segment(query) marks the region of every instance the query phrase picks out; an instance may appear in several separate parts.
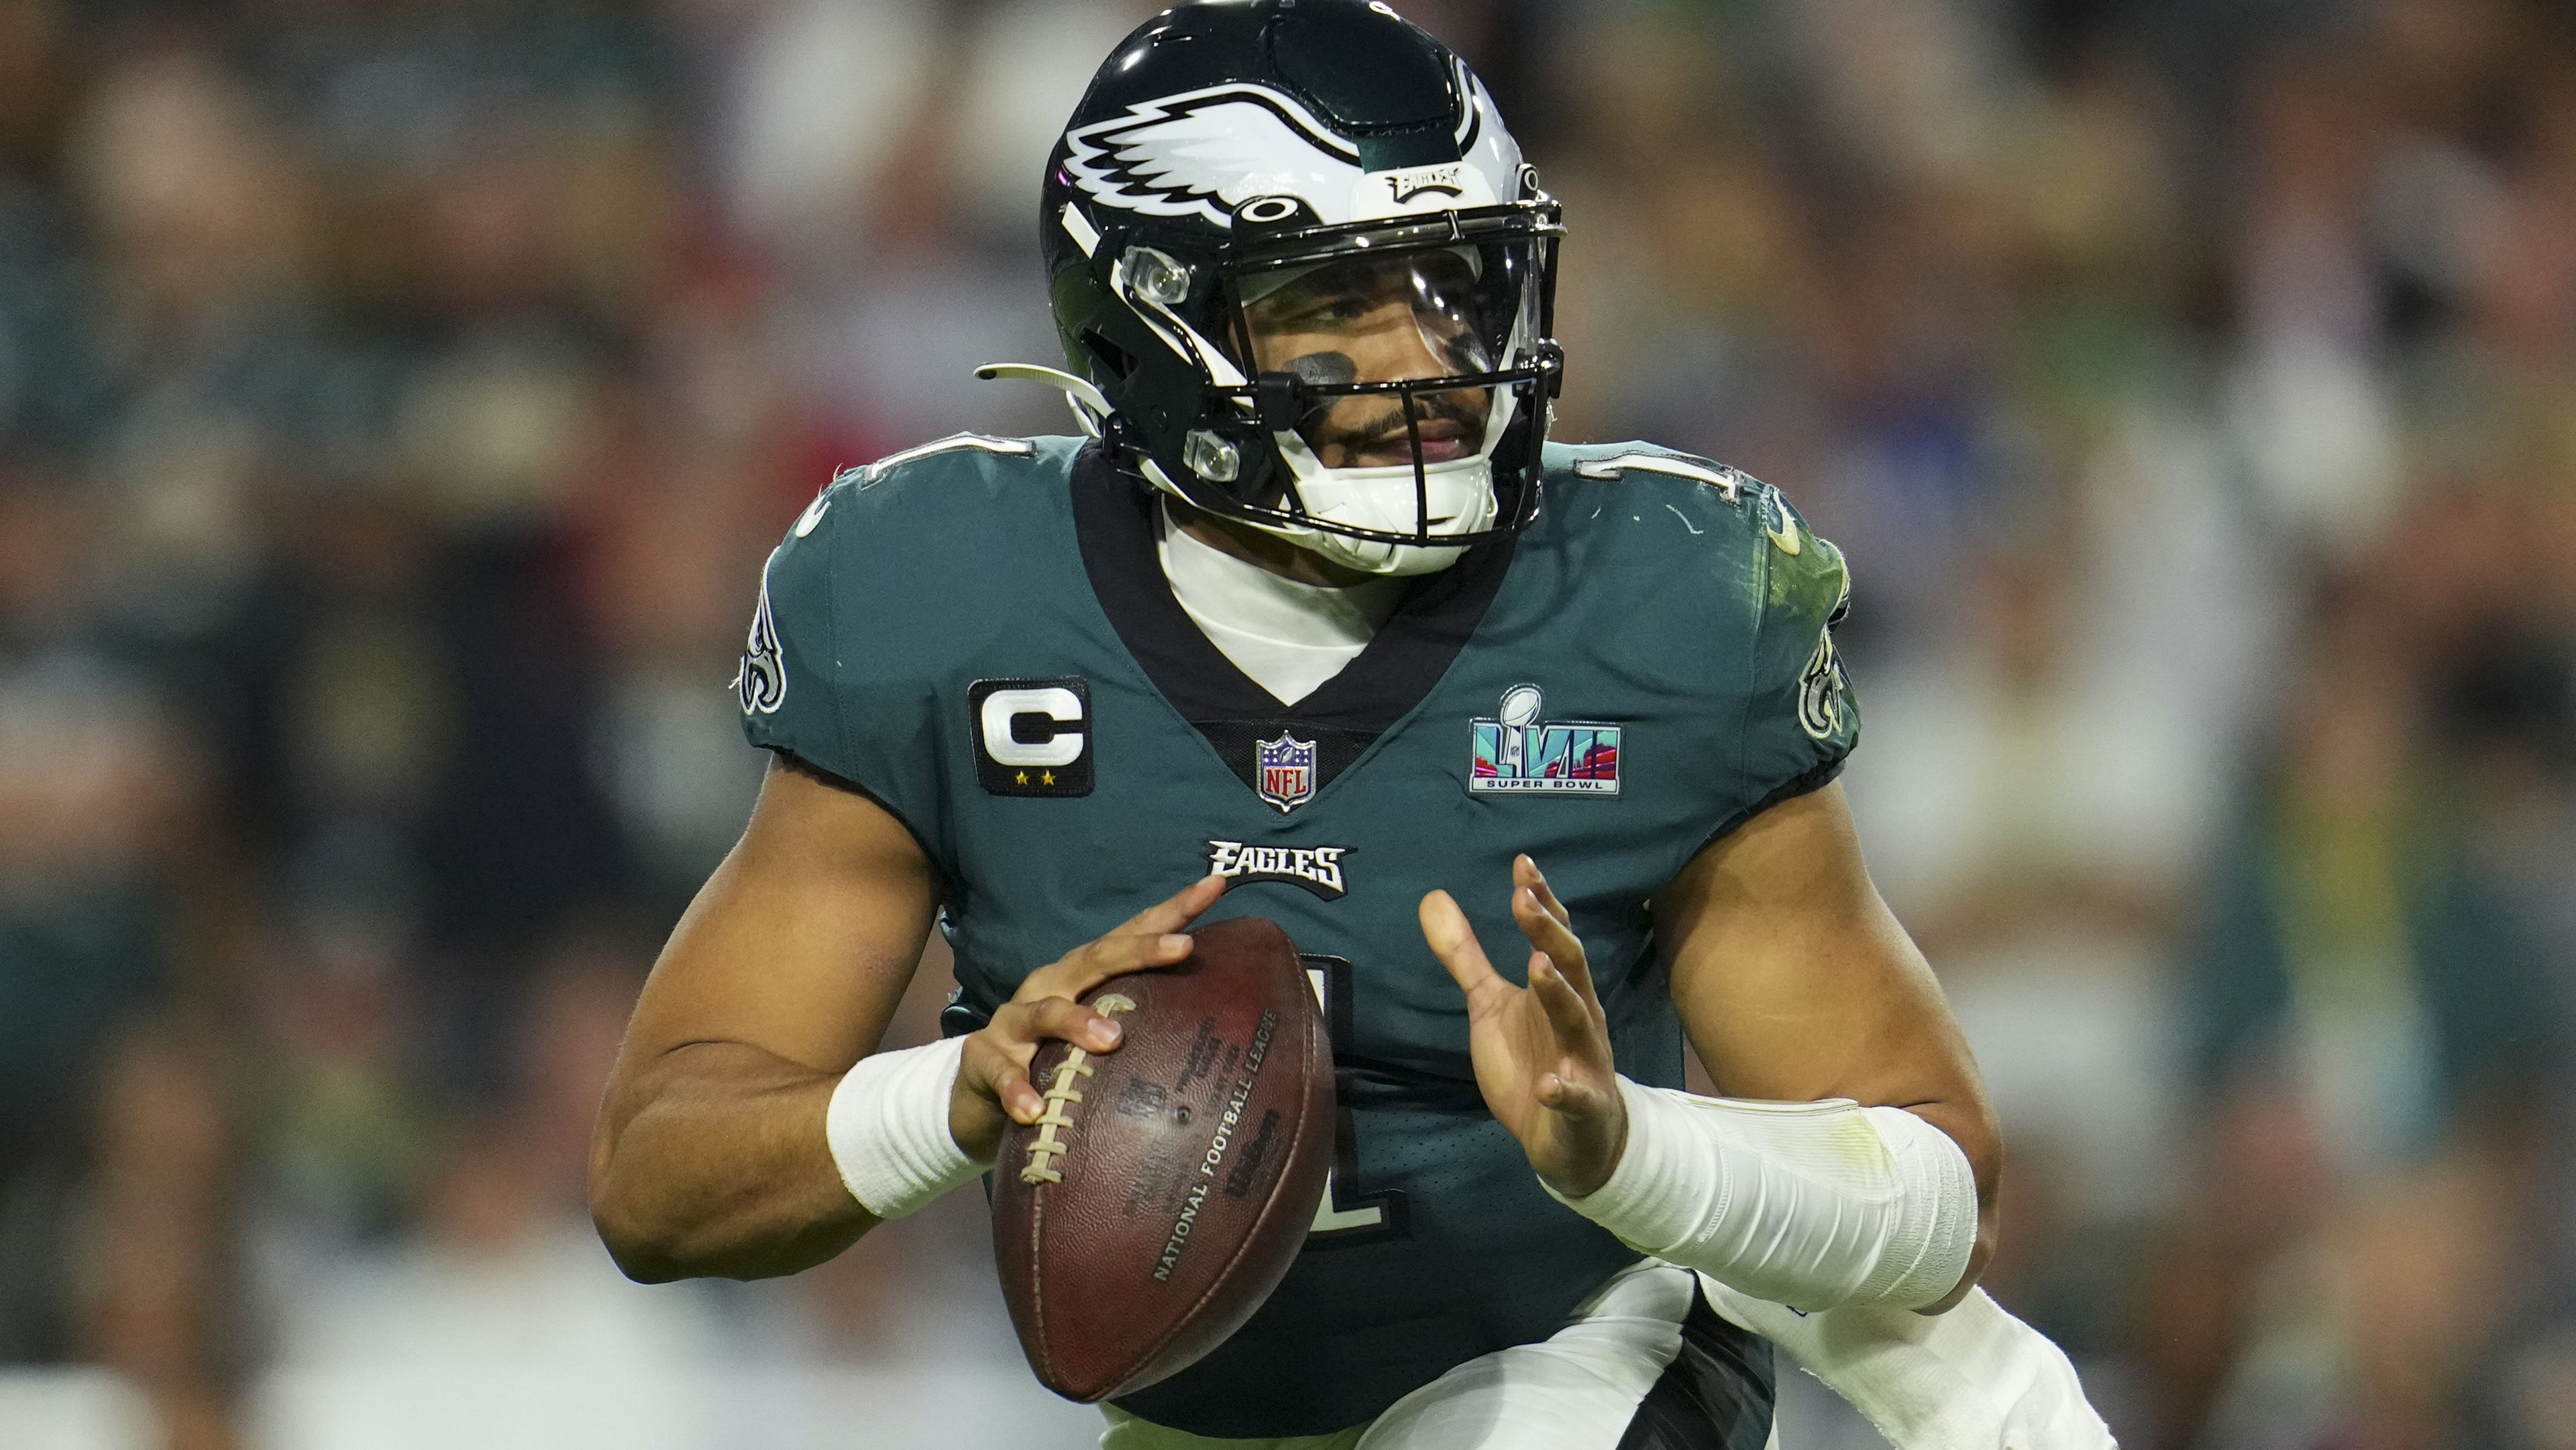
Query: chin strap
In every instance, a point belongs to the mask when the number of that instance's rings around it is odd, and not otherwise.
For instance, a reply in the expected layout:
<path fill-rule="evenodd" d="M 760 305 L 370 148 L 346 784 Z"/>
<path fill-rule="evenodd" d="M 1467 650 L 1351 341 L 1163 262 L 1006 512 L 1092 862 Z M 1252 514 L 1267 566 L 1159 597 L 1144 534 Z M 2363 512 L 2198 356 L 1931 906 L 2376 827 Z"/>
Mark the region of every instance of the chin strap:
<path fill-rule="evenodd" d="M 1366 546 L 1415 551 L 1409 555 L 1398 551 L 1387 561 L 1324 541 L 1336 538 L 1329 531 L 1289 527 L 1248 520 L 1252 526 L 1325 554 L 1328 559 L 1366 573 L 1395 576 L 1433 571 L 1451 564 L 1464 547 L 1434 543 L 1429 545 Z M 1085 435 L 1097 439 L 1105 436 L 1116 409 L 1095 384 L 1069 372 L 1032 364 L 997 363 L 978 366 L 974 371 L 979 380 L 1029 382 L 1061 391 Z M 1141 457 L 1141 471 L 1148 481 L 1172 496 L 1188 501 L 1189 493 L 1173 485 L 1156 461 L 1149 454 Z M 1292 445 L 1302 453 L 1304 445 L 1293 433 L 1278 435 L 1284 454 Z"/>
<path fill-rule="evenodd" d="M 1106 396 L 1091 382 L 1071 373 L 1038 365 L 1003 363 L 981 365 L 974 370 L 979 380 L 1024 381 L 1062 391 L 1079 425 L 1088 437 L 1102 438 L 1107 420 L 1115 411 Z"/>

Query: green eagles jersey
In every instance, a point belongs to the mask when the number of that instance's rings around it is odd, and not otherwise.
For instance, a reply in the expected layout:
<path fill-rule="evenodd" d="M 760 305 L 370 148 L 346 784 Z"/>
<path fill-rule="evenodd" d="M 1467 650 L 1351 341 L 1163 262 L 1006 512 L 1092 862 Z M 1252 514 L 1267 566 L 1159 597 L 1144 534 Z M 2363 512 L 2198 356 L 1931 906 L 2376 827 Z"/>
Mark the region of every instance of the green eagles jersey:
<path fill-rule="evenodd" d="M 905 822 L 941 873 L 966 1025 L 1008 999 L 1023 976 L 1214 869 L 1235 879 L 1207 920 L 1257 913 L 1282 923 L 1308 958 L 1332 1034 L 1342 1108 L 1337 1167 L 1305 1253 L 1253 1321 L 1198 1366 L 1120 1402 L 1151 1421 L 1216 1437 L 1319 1433 L 1362 1422 L 1457 1363 L 1548 1335 L 1634 1251 L 1545 1195 L 1517 1144 L 1483 1106 L 1471 1071 L 1463 997 L 1420 936 L 1416 903 L 1433 887 L 1453 892 L 1504 974 L 1517 978 L 1528 953 L 1508 910 L 1511 857 L 1528 851 L 1546 872 L 1587 947 L 1621 1071 L 1644 1084 L 1682 1084 L 1682 1034 L 1652 939 L 1648 902 L 1701 848 L 1768 804 L 1822 786 L 1839 770 L 1859 727 L 1829 630 L 1848 598 L 1844 562 L 1771 488 L 1725 467 L 1638 445 L 1549 447 L 1538 521 L 1420 581 L 1365 651 L 1304 701 L 1285 707 L 1221 655 L 1174 601 L 1156 558 L 1156 496 L 1082 440 L 961 436 L 842 475 L 816 499 L 769 562 L 739 684 L 748 737 L 863 791 Z"/>

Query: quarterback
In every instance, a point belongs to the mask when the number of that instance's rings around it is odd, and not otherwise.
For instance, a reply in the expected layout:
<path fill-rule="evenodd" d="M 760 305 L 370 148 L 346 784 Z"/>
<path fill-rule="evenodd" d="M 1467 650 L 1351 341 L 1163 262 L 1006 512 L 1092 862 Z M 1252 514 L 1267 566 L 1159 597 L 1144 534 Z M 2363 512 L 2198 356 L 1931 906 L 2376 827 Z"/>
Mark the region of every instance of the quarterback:
<path fill-rule="evenodd" d="M 1385 5 L 1358 0 L 1204 0 L 1149 21 L 1103 66 L 1048 160 L 1038 221 L 1066 368 L 986 368 L 1064 391 L 1080 432 L 1035 440 L 962 434 L 844 473 L 817 497 L 767 564 L 737 686 L 748 737 L 775 757 L 744 836 L 681 921 L 643 994 L 605 1102 L 591 1169 L 595 1220 L 618 1263 L 639 1280 L 794 1273 L 985 1171 L 1005 1125 L 1042 1113 L 1026 1068 L 1045 1039 L 1113 1052 L 1119 1027 L 1073 1000 L 1107 976 L 1179 962 L 1190 923 L 1252 912 L 1280 921 L 1307 955 L 1331 1031 L 1340 1107 L 1334 1170 L 1295 1268 L 1244 1329 L 1190 1369 L 1107 1406 L 1104 1447 L 1760 1448 L 1772 1439 L 1775 1343 L 1855 1400 L 1902 1448 L 2106 1445 L 2062 1356 L 1972 1288 L 1991 1245 L 1999 1137 L 1972 1063 L 1924 962 L 1869 882 L 1837 778 L 1860 724 L 1831 630 L 1849 602 L 1844 560 L 1773 488 L 1717 463 L 1646 445 L 1565 446 L 1547 435 L 1566 360 L 1550 334 L 1561 216 L 1468 67 Z M 959 989 L 936 1045 L 875 1051 L 934 924 L 953 946 Z M 1685 1033 L 1726 1097 L 1682 1093 Z"/>

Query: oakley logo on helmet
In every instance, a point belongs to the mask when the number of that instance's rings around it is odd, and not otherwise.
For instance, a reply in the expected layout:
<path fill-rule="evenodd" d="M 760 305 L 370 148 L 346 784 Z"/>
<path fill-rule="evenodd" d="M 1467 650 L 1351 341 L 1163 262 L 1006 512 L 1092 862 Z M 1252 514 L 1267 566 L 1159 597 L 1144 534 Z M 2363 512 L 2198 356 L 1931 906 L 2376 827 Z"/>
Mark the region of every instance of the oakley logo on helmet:
<path fill-rule="evenodd" d="M 1237 221 L 1258 225 L 1275 225 L 1302 217 L 1311 220 L 1313 216 L 1299 199 L 1283 196 L 1264 196 L 1245 203 L 1235 212 Z"/>

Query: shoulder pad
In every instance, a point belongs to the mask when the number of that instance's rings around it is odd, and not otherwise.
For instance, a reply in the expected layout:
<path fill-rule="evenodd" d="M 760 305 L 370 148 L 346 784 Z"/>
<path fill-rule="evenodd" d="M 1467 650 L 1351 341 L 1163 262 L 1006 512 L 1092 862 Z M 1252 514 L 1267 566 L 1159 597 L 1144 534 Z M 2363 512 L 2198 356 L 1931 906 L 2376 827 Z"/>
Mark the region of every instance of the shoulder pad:
<path fill-rule="evenodd" d="M 1038 440 L 963 432 L 888 454 L 867 465 L 845 470 L 833 479 L 834 485 L 848 480 L 861 489 L 870 488 L 917 464 L 944 454 L 973 453 L 1010 457 L 1033 457 L 1039 450 Z"/>
<path fill-rule="evenodd" d="M 1740 503 L 1746 487 L 1760 487 L 1757 480 L 1730 466 L 1693 456 L 1631 445 L 1615 445 L 1598 456 L 1577 458 L 1572 465 L 1572 472 L 1579 477 L 1597 480 L 1617 479 L 1631 472 L 1646 472 L 1694 481 L 1716 490 L 1728 503 Z"/>
<path fill-rule="evenodd" d="M 1735 467 L 1702 457 L 1637 442 L 1573 446 L 1552 461 L 1551 474 L 1571 480 L 1595 482 L 1661 482 L 1664 486 L 1656 497 L 1688 522 L 1694 518 L 1707 522 L 1730 516 L 1793 556 L 1802 547 L 1798 520 L 1780 490 Z"/>
<path fill-rule="evenodd" d="M 1581 480 L 1614 482 L 1641 477 L 1674 481 L 1662 496 L 1664 502 L 1696 535 L 1701 530 L 1691 522 L 1731 517 L 1743 532 L 1731 535 L 1759 548 L 1763 540 L 1771 546 L 1761 552 L 1777 561 L 1770 569 L 1774 594 L 1801 580 L 1810 588 L 1839 587 L 1845 576 L 1841 552 L 1807 525 L 1780 488 L 1724 463 L 1640 442 L 1568 447 L 1551 470 Z"/>
<path fill-rule="evenodd" d="M 857 495 L 875 495 L 874 507 L 898 495 L 932 504 L 952 492 L 944 485 L 982 480 L 988 491 L 994 483 L 989 465 L 1026 463 L 1049 454 L 1049 444 L 1071 440 L 1015 438 L 965 432 L 895 452 L 864 465 L 844 467 L 832 476 L 796 521 L 790 537 L 799 540 L 811 535 L 837 501 Z"/>

